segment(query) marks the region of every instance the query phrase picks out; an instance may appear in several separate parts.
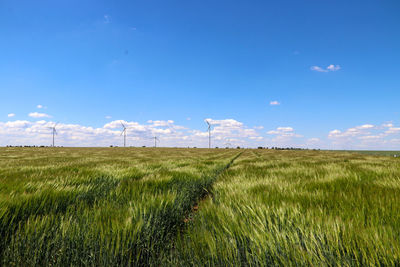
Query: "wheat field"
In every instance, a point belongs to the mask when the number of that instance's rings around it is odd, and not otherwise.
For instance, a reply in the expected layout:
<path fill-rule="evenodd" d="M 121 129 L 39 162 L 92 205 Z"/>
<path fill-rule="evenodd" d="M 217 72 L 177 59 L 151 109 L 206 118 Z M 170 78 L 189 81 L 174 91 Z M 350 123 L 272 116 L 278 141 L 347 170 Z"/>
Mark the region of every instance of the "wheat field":
<path fill-rule="evenodd" d="M 400 265 L 400 162 L 398 158 L 356 153 L 320 151 L 285 151 L 241 149 L 123 148 L 0 148 L 0 257 L 2 266 L 267 266 L 379 266 Z"/>

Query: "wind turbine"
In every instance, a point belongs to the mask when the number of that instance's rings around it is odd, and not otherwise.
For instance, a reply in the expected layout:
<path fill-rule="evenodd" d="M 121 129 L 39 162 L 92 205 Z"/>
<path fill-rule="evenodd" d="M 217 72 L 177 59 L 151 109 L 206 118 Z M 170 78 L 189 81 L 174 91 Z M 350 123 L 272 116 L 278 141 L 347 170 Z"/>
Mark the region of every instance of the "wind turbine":
<path fill-rule="evenodd" d="M 231 144 L 232 143 L 225 143 L 225 147 L 226 145 L 229 149 L 231 145 Z"/>
<path fill-rule="evenodd" d="M 159 142 L 159 139 L 155 136 L 151 139 L 154 139 L 154 145 L 155 149 L 157 146 L 157 142 Z"/>
<path fill-rule="evenodd" d="M 121 122 L 120 122 L 123 128 L 122 133 L 121 131 L 121 136 L 123 133 L 124 137 L 124 147 L 126 147 L 126 135 L 127 127 Z"/>
<path fill-rule="evenodd" d="M 209 148 L 211 148 L 211 124 L 207 121 L 209 120 L 205 120 L 205 121 L 208 125 L 209 140 Z"/>
<path fill-rule="evenodd" d="M 57 135 L 56 127 L 58 123 L 58 122 L 54 124 L 55 125 L 51 127 L 47 127 L 52 130 L 52 147 L 56 146 L 55 145 L 55 135 Z"/>

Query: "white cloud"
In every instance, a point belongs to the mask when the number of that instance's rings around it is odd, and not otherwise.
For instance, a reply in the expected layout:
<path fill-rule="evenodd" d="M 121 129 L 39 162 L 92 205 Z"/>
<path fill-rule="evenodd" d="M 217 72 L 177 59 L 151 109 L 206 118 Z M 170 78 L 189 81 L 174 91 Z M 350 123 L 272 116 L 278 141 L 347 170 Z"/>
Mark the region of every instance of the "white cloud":
<path fill-rule="evenodd" d="M 19 120 L 18 120 L 11 122 L 11 121 L 4 123 L 4 127 L 5 126 L 8 128 L 13 128 L 15 129 L 24 128 L 32 124 L 32 122 Z"/>
<path fill-rule="evenodd" d="M 278 137 L 301 137 L 303 136 L 295 133 L 293 128 L 291 127 L 279 127 L 275 130 L 271 130 L 267 132 L 267 134 L 274 135 L 276 135 Z"/>
<path fill-rule="evenodd" d="M 152 146 L 153 142 L 152 137 L 157 136 L 160 141 L 159 146 L 174 146 L 185 147 L 189 146 L 208 147 L 208 133 L 206 129 L 203 131 L 189 129 L 180 125 L 176 125 L 173 120 L 149 120 L 145 125 L 137 122 L 120 120 L 115 120 L 107 123 L 102 127 L 97 128 L 74 124 L 68 124 L 58 123 L 57 130 L 56 145 L 71 146 L 102 146 L 117 145 L 121 146 L 123 143 L 123 137 L 121 137 L 122 123 L 127 127 L 127 146 Z M 49 145 L 51 142 L 51 132 L 48 128 L 55 124 L 50 121 L 41 120 L 39 121 L 26 121 L 0 122 L 0 145 Z M 222 120 L 217 120 L 209 119 L 213 126 L 212 133 L 212 147 L 218 146 L 221 147 L 228 142 L 235 146 L 252 146 L 256 147 L 263 138 L 253 129 L 247 127 L 242 123 L 232 119 Z"/>
<path fill-rule="evenodd" d="M 369 124 L 363 124 L 365 125 L 358 126 L 351 128 L 350 128 L 343 132 L 339 130 L 335 129 L 337 130 L 330 131 L 328 137 L 331 138 L 339 138 L 354 137 L 362 135 L 366 135 L 369 134 L 369 130 L 377 128 L 376 126 Z"/>
<path fill-rule="evenodd" d="M 341 134 L 341 131 L 336 129 L 331 131 L 330 130 L 328 137 L 335 137 Z"/>
<path fill-rule="evenodd" d="M 293 132 L 294 131 L 292 127 L 278 127 L 277 129 L 278 131 L 287 132 Z"/>
<path fill-rule="evenodd" d="M 223 119 L 219 120 L 208 118 L 211 125 L 212 146 L 225 147 L 228 142 L 233 146 L 249 147 L 266 146 L 342 149 L 390 149 L 395 150 L 400 149 L 400 127 L 390 123 L 378 125 L 364 124 L 346 129 L 331 130 L 327 136 L 309 138 L 299 134 L 291 126 L 278 127 L 269 131 L 264 130 L 264 135 L 260 134 L 261 126 L 249 127 L 242 122 L 232 119 Z M 160 140 L 159 146 L 198 147 L 208 147 L 208 136 L 207 125 L 203 122 L 200 129 L 190 129 L 181 125 L 177 125 L 173 120 L 150 120 L 144 123 L 120 120 L 112 120 L 100 127 L 94 127 L 75 124 L 69 124 L 59 123 L 57 127 L 58 134 L 56 138 L 56 145 L 71 146 L 102 146 L 117 145 L 121 146 L 123 142 L 121 121 L 127 128 L 127 146 L 152 146 L 155 142 L 150 138 L 157 136 Z M 0 145 L 49 145 L 51 141 L 51 132 L 48 128 L 55 124 L 51 121 L 47 121 L 43 119 L 37 121 L 19 120 L 4 122 L 0 122 Z"/>
<path fill-rule="evenodd" d="M 386 123 L 381 126 L 385 128 L 389 128 L 393 127 L 393 124 L 392 123 Z"/>
<path fill-rule="evenodd" d="M 257 146 L 257 142 L 264 138 L 259 135 L 255 129 L 249 128 L 243 124 L 243 123 L 233 119 L 216 120 L 209 118 L 204 121 L 208 121 L 212 126 L 211 134 L 212 136 L 212 147 L 217 146 L 222 147 L 225 143 L 229 142 L 234 146 Z M 192 132 L 194 140 L 196 140 L 196 138 L 204 144 L 204 147 L 207 143 L 208 137 L 207 126 L 208 125 L 204 124 L 204 131 L 194 130 Z"/>
<path fill-rule="evenodd" d="M 343 131 L 337 130 L 329 131 L 328 138 L 331 142 L 330 146 L 337 149 L 399 149 L 396 142 L 394 141 L 396 136 L 400 135 L 400 127 L 396 127 L 391 123 L 385 123 L 380 126 L 376 126 L 371 124 L 366 124 L 349 128 Z"/>
<path fill-rule="evenodd" d="M 267 135 L 272 135 L 273 137 L 267 140 L 267 146 L 288 147 L 304 147 L 307 145 L 303 142 L 305 141 L 301 139 L 302 135 L 296 133 L 292 127 L 286 127 L 288 126 L 284 127 L 278 127 L 274 130 L 267 131 Z"/>
<path fill-rule="evenodd" d="M 104 117 L 107 119 L 111 119 L 113 117 L 108 115 Z"/>
<path fill-rule="evenodd" d="M 280 102 L 276 101 L 271 101 L 270 104 L 271 105 L 273 106 L 280 105 Z"/>
<path fill-rule="evenodd" d="M 385 130 L 385 134 L 395 134 L 400 133 L 400 127 L 393 127 L 393 124 L 386 132 Z"/>
<path fill-rule="evenodd" d="M 400 127 L 396 126 L 392 123 L 387 123 L 380 125 L 375 125 L 367 123 L 345 129 L 335 129 L 330 131 L 326 137 L 300 138 L 303 136 L 296 133 L 292 127 L 279 127 L 273 130 L 267 131 L 268 135 L 275 136 L 271 139 L 267 139 L 269 146 L 288 147 L 292 146 L 297 147 L 320 148 L 335 149 L 388 149 L 395 150 L 400 149 L 400 143 L 396 140 L 400 140 Z"/>
<path fill-rule="evenodd" d="M 382 136 L 376 135 L 369 135 L 367 136 L 363 136 L 359 137 L 359 139 L 364 140 L 374 140 L 382 138 Z"/>
<path fill-rule="evenodd" d="M 319 72 L 326 72 L 328 71 L 318 66 L 313 66 L 312 65 L 311 70 Z"/>
<path fill-rule="evenodd" d="M 32 112 L 27 115 L 33 118 L 51 118 L 51 116 L 47 114 L 43 113 L 33 112 Z"/>
<path fill-rule="evenodd" d="M 154 120 L 148 120 L 147 123 L 152 124 L 152 125 L 157 127 L 160 126 L 169 126 L 175 123 L 174 122 L 173 120 L 164 121 L 162 120 L 158 120 L 152 121 Z"/>
<path fill-rule="evenodd" d="M 370 124 L 367 124 L 359 126 L 361 130 L 362 129 L 370 129 L 375 127 L 375 126 Z"/>
<path fill-rule="evenodd" d="M 42 109 L 43 107 L 43 105 L 39 105 L 41 104 L 37 105 L 38 110 L 39 109 Z"/>
<path fill-rule="evenodd" d="M 312 138 L 308 138 L 305 142 L 304 146 L 299 145 L 301 146 L 299 147 L 312 148 L 321 148 L 321 146 L 325 145 L 323 141 L 319 138 L 314 137 Z"/>
<path fill-rule="evenodd" d="M 313 66 L 312 65 L 311 70 L 319 72 L 332 72 L 340 70 L 342 68 L 338 65 L 334 65 L 332 64 L 330 65 L 325 68 L 318 66 Z"/>
<path fill-rule="evenodd" d="M 326 68 L 326 69 L 330 71 L 337 71 L 341 69 L 342 68 L 338 65 L 334 65 L 332 64 L 330 65 Z"/>
<path fill-rule="evenodd" d="M 13 113 L 9 113 L 7 116 L 10 118 L 15 116 L 15 114 Z"/>

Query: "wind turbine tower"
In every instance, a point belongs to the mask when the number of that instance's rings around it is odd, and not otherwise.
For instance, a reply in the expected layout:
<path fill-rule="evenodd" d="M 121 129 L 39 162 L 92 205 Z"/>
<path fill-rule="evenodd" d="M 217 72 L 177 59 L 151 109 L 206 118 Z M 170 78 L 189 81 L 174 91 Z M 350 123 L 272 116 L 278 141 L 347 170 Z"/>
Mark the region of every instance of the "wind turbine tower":
<path fill-rule="evenodd" d="M 154 146 L 156 149 L 157 145 L 157 140 L 159 143 L 159 139 L 155 136 L 153 137 L 154 139 Z"/>
<path fill-rule="evenodd" d="M 127 128 L 121 121 L 121 124 L 123 128 L 122 133 L 121 131 L 121 136 L 123 133 L 124 137 L 124 147 L 126 147 L 126 134 Z"/>
<path fill-rule="evenodd" d="M 205 121 L 208 125 L 209 140 L 209 148 L 211 148 L 211 124 L 207 121 L 209 120 L 205 120 Z"/>
<path fill-rule="evenodd" d="M 56 127 L 58 123 L 58 121 L 54 126 L 50 127 L 47 127 L 52 130 L 52 147 L 56 146 L 55 145 L 55 135 L 57 135 Z"/>

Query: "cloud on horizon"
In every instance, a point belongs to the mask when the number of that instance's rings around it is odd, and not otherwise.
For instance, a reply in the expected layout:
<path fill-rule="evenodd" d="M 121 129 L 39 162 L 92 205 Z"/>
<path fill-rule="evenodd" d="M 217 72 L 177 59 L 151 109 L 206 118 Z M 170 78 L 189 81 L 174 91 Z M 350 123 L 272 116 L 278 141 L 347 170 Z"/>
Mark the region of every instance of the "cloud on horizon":
<path fill-rule="evenodd" d="M 57 129 L 56 145 L 69 146 L 120 146 L 124 143 L 121 135 L 122 127 L 121 122 L 127 127 L 127 146 L 152 146 L 153 143 L 152 138 L 156 135 L 160 140 L 159 146 L 198 147 L 208 147 L 208 133 L 205 126 L 205 131 L 189 129 L 181 125 L 177 125 L 173 120 L 150 120 L 145 124 L 141 124 L 137 122 L 121 120 L 114 120 L 99 128 L 89 127 L 77 124 L 70 124 L 58 123 Z M 17 121 L 0 122 L 0 145 L 49 145 L 51 142 L 51 128 L 55 122 L 42 120 L 37 121 L 15 120 Z M 232 119 L 220 120 L 208 119 L 213 126 L 212 133 L 212 147 L 216 146 L 223 147 L 225 143 L 230 143 L 235 146 L 245 146 L 262 139 L 255 129 L 249 128 L 242 123 Z"/>
<path fill-rule="evenodd" d="M 337 129 L 330 131 L 327 138 L 331 141 L 333 146 L 344 149 L 350 147 L 353 149 L 400 149 L 400 127 L 396 127 L 391 123 L 386 123 L 376 126 L 377 125 L 367 124 L 353 127 L 342 131 Z"/>
<path fill-rule="evenodd" d="M 282 126 L 262 133 L 263 126 L 256 126 L 250 127 L 241 122 L 234 119 L 223 119 L 219 120 L 207 118 L 211 125 L 212 147 L 225 147 L 228 142 L 231 146 L 252 147 L 265 146 L 314 148 L 329 149 L 387 149 L 396 150 L 400 149 L 400 128 L 391 123 L 384 123 L 380 125 L 364 124 L 343 130 L 337 129 L 332 130 L 324 136 L 308 137 L 296 132 L 294 128 L 289 126 Z M 157 136 L 160 140 L 159 146 L 182 147 L 208 147 L 208 133 L 207 126 L 204 122 L 204 128 L 198 129 L 193 129 L 177 124 L 172 120 L 149 120 L 145 123 L 121 120 L 113 120 L 100 127 L 94 127 L 75 124 L 58 123 L 57 130 L 56 145 L 69 146 L 122 146 L 123 142 L 121 135 L 122 123 L 127 127 L 127 146 L 153 146 L 152 137 Z M 19 120 L 4 122 L 0 122 L 0 145 L 51 145 L 51 130 L 48 128 L 53 126 L 55 122 L 42 119 L 37 121 Z"/>

